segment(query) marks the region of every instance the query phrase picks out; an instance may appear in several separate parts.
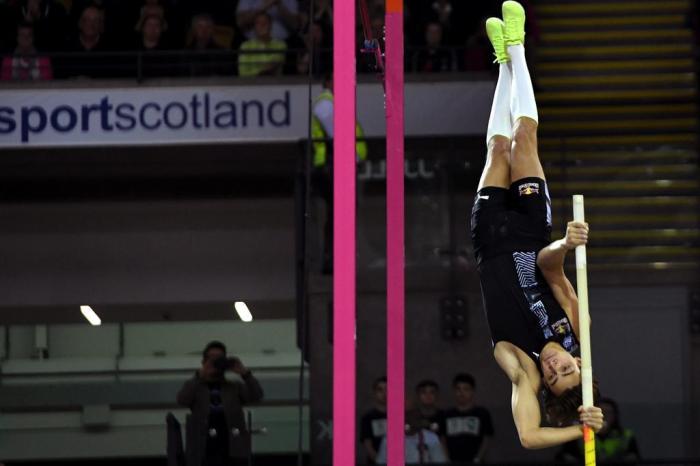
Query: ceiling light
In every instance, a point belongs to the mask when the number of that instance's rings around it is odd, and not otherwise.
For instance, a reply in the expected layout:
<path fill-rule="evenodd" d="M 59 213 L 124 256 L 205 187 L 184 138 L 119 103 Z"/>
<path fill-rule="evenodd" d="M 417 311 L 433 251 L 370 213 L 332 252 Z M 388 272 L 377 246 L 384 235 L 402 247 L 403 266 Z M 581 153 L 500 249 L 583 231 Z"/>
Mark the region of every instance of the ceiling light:
<path fill-rule="evenodd" d="M 81 312 L 91 325 L 96 326 L 101 326 L 101 320 L 97 314 L 93 310 L 90 306 L 86 305 L 81 305 L 80 308 Z"/>
<path fill-rule="evenodd" d="M 250 322 L 254 319 L 246 303 L 241 301 L 237 301 L 234 305 L 236 311 L 240 319 L 244 322 Z"/>

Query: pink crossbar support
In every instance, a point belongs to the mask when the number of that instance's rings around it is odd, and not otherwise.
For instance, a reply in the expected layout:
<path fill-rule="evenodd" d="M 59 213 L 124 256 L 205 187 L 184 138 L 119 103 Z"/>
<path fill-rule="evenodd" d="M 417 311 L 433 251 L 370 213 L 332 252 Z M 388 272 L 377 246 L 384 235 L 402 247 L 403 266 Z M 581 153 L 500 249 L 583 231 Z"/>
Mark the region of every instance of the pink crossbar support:
<path fill-rule="evenodd" d="M 403 0 L 386 0 L 386 78 L 387 154 L 387 354 L 388 404 L 387 465 L 392 466 L 403 466 L 405 461 L 404 436 L 404 417 L 405 403 L 404 398 L 405 376 L 405 335 L 404 322 L 405 318 L 404 245 L 404 62 Z"/>
<path fill-rule="evenodd" d="M 355 1 L 335 0 L 334 5 L 334 48 L 333 52 L 334 74 L 334 134 L 333 177 L 334 181 L 333 200 L 334 204 L 333 291 L 333 466 L 355 466 L 356 431 L 355 424 L 356 365 L 355 340 L 356 294 L 356 268 L 355 264 L 356 224 L 355 199 L 356 162 L 355 135 L 356 110 L 355 95 L 356 88 L 355 51 Z"/>

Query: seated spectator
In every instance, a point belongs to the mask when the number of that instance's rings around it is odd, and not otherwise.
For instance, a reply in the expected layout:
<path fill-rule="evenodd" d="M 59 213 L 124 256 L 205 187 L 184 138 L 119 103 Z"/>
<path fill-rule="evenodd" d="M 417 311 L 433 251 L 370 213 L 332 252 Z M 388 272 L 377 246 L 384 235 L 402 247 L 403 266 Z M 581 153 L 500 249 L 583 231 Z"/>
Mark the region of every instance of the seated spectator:
<path fill-rule="evenodd" d="M 102 23 L 101 27 L 103 39 L 103 45 L 112 50 L 127 50 L 132 43 L 133 33 L 133 26 L 137 22 L 141 0 L 72 0 L 71 9 L 71 13 L 74 23 L 78 23 L 85 9 L 95 7 L 102 12 Z"/>
<path fill-rule="evenodd" d="M 104 12 L 95 6 L 91 6 L 83 9 L 78 25 L 78 31 L 69 42 L 68 49 L 73 55 L 62 58 L 56 62 L 57 73 L 62 77 L 82 77 L 99 78 L 112 76 L 117 64 L 113 57 L 104 54 L 108 51 L 103 34 Z"/>
<path fill-rule="evenodd" d="M 448 458 L 443 445 L 436 433 L 423 427 L 422 417 L 419 411 L 411 410 L 406 413 L 405 417 L 406 423 L 405 448 L 405 464 L 439 464 L 448 463 Z M 387 464 L 387 446 L 386 437 L 383 437 L 376 459 L 377 464 Z"/>
<path fill-rule="evenodd" d="M 471 34 L 467 40 L 462 59 L 459 68 L 466 71 L 488 71 L 492 69 L 493 57 L 491 45 L 486 33 L 485 27 L 480 26 Z M 484 17 L 480 24 L 484 24 L 486 20 Z"/>
<path fill-rule="evenodd" d="M 296 73 L 294 74 L 301 75 L 308 75 L 311 60 L 310 55 L 308 51 L 297 52 L 297 54 L 295 61 L 295 65 Z"/>
<path fill-rule="evenodd" d="M 285 60 L 286 45 L 283 41 L 273 38 L 271 34 L 271 18 L 269 14 L 265 13 L 259 13 L 255 19 L 255 37 L 244 42 L 240 48 L 241 53 L 239 57 L 239 76 L 248 76 L 275 75 L 281 73 Z"/>
<path fill-rule="evenodd" d="M 214 50 L 219 50 L 222 48 L 214 41 L 214 22 L 212 17 L 208 14 L 203 13 L 193 16 L 191 23 L 191 39 L 188 49 L 199 51 Z"/>
<path fill-rule="evenodd" d="M 143 30 L 144 24 L 148 18 L 156 17 L 160 19 L 160 26 L 161 34 L 168 29 L 165 13 L 165 8 L 161 5 L 159 0 L 144 0 L 144 4 L 141 8 L 138 20 L 135 27 L 135 31 L 140 34 Z"/>
<path fill-rule="evenodd" d="M 365 452 L 368 464 L 375 464 L 382 439 L 385 437 L 387 429 L 387 377 L 380 377 L 373 382 L 373 390 L 374 406 L 362 416 L 360 423 L 360 441 Z"/>
<path fill-rule="evenodd" d="M 596 460 L 603 462 L 636 462 L 640 460 L 640 454 L 637 442 L 633 431 L 622 426 L 617 403 L 609 398 L 600 398 L 599 405 L 603 412 L 605 421 L 603 427 L 596 435 Z M 582 440 L 565 443 L 556 457 L 557 461 L 564 462 L 582 462 L 584 458 L 584 445 Z"/>
<path fill-rule="evenodd" d="M 332 37 L 333 12 L 332 7 L 331 0 L 315 0 L 314 11 L 314 17 L 311 21 L 311 23 L 319 24 L 323 31 L 324 37 Z"/>
<path fill-rule="evenodd" d="M 148 77 L 169 76 L 177 74 L 177 65 L 175 56 L 167 54 L 149 53 L 167 50 L 168 48 L 163 37 L 163 25 L 164 21 L 162 17 L 155 15 L 145 17 L 141 29 L 141 35 L 137 44 L 137 50 L 144 52 L 139 58 L 141 64 L 139 78 Z"/>
<path fill-rule="evenodd" d="M 222 53 L 224 49 L 214 40 L 214 20 L 209 14 L 203 13 L 193 16 L 191 23 L 191 38 L 188 49 L 194 53 L 187 55 L 188 74 L 195 76 L 214 75 L 231 75 L 234 71 L 232 57 Z"/>
<path fill-rule="evenodd" d="M 431 22 L 427 24 L 425 34 L 425 47 L 420 49 L 414 56 L 413 69 L 418 72 L 447 72 L 453 70 L 454 62 L 452 52 L 443 43 L 443 30 L 441 24 L 437 22 Z"/>
<path fill-rule="evenodd" d="M 437 403 L 439 391 L 439 386 L 435 381 L 427 379 L 422 381 L 417 384 L 416 389 L 417 402 L 416 404 L 417 410 L 420 414 L 424 427 L 439 434 L 443 434 L 440 430 L 442 419 L 442 412 L 438 407 Z"/>
<path fill-rule="evenodd" d="M 89 6 L 82 11 L 78 24 L 78 32 L 72 39 L 69 44 L 69 50 L 76 52 L 99 52 L 107 50 L 106 43 L 103 35 L 104 29 L 104 12 L 95 6 Z"/>
<path fill-rule="evenodd" d="M 236 16 L 237 20 L 237 24 L 239 28 L 248 39 L 252 38 L 256 35 L 255 30 L 256 19 L 260 13 L 267 13 L 271 20 L 271 37 L 276 40 L 286 41 L 294 32 L 299 30 L 301 18 L 299 13 L 297 0 L 239 0 Z"/>
<path fill-rule="evenodd" d="M 474 398 L 476 386 L 474 378 L 469 374 L 458 374 L 453 380 L 453 387 L 456 407 L 445 411 L 443 418 L 443 431 L 450 460 L 454 462 L 465 463 L 482 463 L 486 454 L 489 439 L 494 433 L 492 421 L 489 411 L 475 404 Z"/>
<path fill-rule="evenodd" d="M 34 46 L 34 33 L 32 24 L 28 23 L 21 23 L 17 28 L 17 37 L 16 41 L 17 45 L 12 56 L 7 56 L 3 58 L 2 67 L 0 74 L 2 80 L 19 80 L 23 81 L 32 80 L 49 80 L 53 78 L 53 73 L 51 63 L 49 58 L 40 56 Z"/>
<path fill-rule="evenodd" d="M 163 33 L 166 27 L 165 22 L 163 17 L 159 15 L 149 15 L 142 20 L 139 28 L 140 36 L 137 49 L 144 51 L 150 51 L 163 50 L 167 49 L 163 37 Z"/>
<path fill-rule="evenodd" d="M 332 67 L 332 47 L 325 34 L 323 26 L 319 22 L 314 22 L 310 24 L 308 31 L 302 37 L 302 42 L 299 48 L 303 48 L 304 52 L 297 57 L 297 59 L 305 58 L 308 63 L 301 68 L 305 72 L 298 72 L 298 66 L 296 74 L 308 74 L 308 68 L 313 58 L 313 75 L 316 77 L 324 76 L 330 72 Z"/>
<path fill-rule="evenodd" d="M 34 42 L 40 50 L 52 51 L 63 50 L 66 44 L 68 25 L 68 16 L 64 6 L 59 2 L 55 0 L 23 0 L 16 3 L 14 17 L 17 24 L 24 23 L 33 25 L 34 35 Z"/>

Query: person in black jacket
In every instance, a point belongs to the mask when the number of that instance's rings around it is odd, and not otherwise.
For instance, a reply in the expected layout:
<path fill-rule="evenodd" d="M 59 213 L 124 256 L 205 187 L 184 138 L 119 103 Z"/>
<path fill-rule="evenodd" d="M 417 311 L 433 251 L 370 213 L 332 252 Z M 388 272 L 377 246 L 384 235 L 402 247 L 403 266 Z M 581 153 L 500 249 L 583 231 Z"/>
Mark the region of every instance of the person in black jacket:
<path fill-rule="evenodd" d="M 185 382 L 177 395 L 177 403 L 191 409 L 191 415 L 189 420 L 187 439 L 187 464 L 194 466 L 228 466 L 243 462 L 250 453 L 250 432 L 244 418 L 243 405 L 260 401 L 263 397 L 263 391 L 258 381 L 237 357 L 227 357 L 225 344 L 213 340 L 205 348 L 203 352 L 202 366 L 191 379 Z M 224 375 L 228 369 L 242 377 L 243 383 L 227 380 Z"/>

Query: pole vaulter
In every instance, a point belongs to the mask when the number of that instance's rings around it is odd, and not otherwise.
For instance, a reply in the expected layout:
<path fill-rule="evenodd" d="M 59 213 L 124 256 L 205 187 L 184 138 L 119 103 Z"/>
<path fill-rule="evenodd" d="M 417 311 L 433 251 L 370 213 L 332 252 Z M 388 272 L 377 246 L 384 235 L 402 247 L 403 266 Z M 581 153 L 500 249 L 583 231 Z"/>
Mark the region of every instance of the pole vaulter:
<path fill-rule="evenodd" d="M 552 220 L 551 201 L 537 146 L 538 112 L 533 88 L 525 56 L 525 10 L 518 2 L 508 0 L 502 4 L 502 18 L 489 18 L 486 22 L 486 32 L 493 46 L 499 71 L 486 137 L 487 153 L 485 166 L 478 185 L 471 217 L 472 241 L 480 279 L 484 306 L 491 334 L 494 358 L 512 384 L 511 409 L 522 447 L 530 449 L 546 448 L 582 438 L 592 439 L 591 430 L 598 431 L 603 427 L 603 412 L 594 405 L 594 388 L 590 367 L 589 327 L 585 273 L 579 273 L 579 297 L 564 272 L 564 262 L 568 252 L 577 248 L 578 259 L 588 239 L 588 226 L 581 216 L 568 223 L 564 238 L 551 242 Z M 540 390 L 544 395 L 544 410 L 549 422 L 543 425 L 538 397 Z M 584 361 L 575 356 L 581 345 Z"/>

